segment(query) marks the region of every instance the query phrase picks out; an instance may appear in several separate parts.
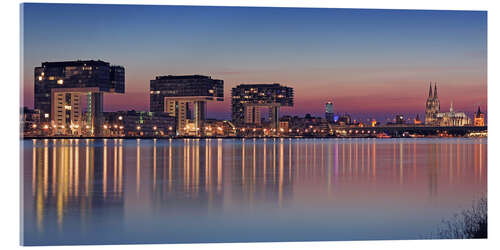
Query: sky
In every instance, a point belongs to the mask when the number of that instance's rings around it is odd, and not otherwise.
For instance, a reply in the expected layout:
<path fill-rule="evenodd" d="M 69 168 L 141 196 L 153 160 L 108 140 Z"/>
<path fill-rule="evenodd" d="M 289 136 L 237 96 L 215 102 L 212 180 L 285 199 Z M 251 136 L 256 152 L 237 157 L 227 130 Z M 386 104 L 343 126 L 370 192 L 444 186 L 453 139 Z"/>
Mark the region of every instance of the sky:
<path fill-rule="evenodd" d="M 482 111 L 487 111 L 487 12 L 481 11 L 375 10 L 363 9 L 289 8 L 221 7 L 129 5 L 34 4 L 22 4 L 21 10 L 22 72 L 21 95 L 22 105 L 32 107 L 34 87 L 33 70 L 44 61 L 85 60 L 101 60 L 126 67 L 125 94 L 105 94 L 104 111 L 131 110 L 149 110 L 149 81 L 160 75 L 201 74 L 224 80 L 224 102 L 208 103 L 207 118 L 229 119 L 231 115 L 231 88 L 244 83 L 279 83 L 294 88 L 294 107 L 281 108 L 281 114 L 324 116 L 326 101 L 334 101 L 334 112 L 345 113 L 362 120 L 370 118 L 385 121 L 399 113 L 412 118 L 417 114 L 423 119 L 430 81 L 437 82 L 442 111 L 448 111 L 452 100 L 455 111 L 463 111 L 470 115 L 480 106 Z"/>

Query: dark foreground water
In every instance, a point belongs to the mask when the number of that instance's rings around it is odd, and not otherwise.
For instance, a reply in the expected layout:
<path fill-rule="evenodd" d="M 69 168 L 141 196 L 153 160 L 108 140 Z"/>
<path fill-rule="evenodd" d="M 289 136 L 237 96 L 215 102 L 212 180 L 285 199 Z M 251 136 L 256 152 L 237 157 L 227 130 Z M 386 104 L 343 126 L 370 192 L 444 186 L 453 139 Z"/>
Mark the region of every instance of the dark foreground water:
<path fill-rule="evenodd" d="M 334 240 L 415 239 L 426 237 L 436 231 L 442 219 L 452 218 L 453 214 L 471 206 L 473 202 L 486 194 L 487 181 L 487 139 L 453 139 L 204 139 L 154 140 L 23 140 L 22 145 L 23 184 L 22 196 L 22 236 L 24 245 L 205 242 L 295 241 Z"/>

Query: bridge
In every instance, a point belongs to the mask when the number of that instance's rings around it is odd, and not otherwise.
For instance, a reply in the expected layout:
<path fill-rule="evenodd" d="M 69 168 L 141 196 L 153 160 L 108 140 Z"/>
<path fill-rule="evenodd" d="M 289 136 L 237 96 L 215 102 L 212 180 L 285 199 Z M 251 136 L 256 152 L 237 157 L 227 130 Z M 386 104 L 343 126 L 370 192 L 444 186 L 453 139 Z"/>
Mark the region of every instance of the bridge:
<path fill-rule="evenodd" d="M 329 128 L 335 132 L 344 134 L 348 135 L 365 134 L 379 134 L 384 133 L 390 136 L 397 137 L 401 136 L 406 133 L 410 134 L 427 136 L 432 135 L 438 135 L 444 133 L 451 135 L 459 136 L 464 135 L 475 132 L 487 132 L 487 126 L 436 126 L 414 125 L 387 125 L 385 126 L 366 127 L 352 126 L 332 126 Z"/>

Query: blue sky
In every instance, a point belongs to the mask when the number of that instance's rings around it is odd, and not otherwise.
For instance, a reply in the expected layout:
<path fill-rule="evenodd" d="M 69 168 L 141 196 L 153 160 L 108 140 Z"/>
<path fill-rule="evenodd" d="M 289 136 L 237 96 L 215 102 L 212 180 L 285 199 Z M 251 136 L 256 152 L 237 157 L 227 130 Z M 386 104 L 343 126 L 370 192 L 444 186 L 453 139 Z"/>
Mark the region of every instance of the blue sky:
<path fill-rule="evenodd" d="M 230 89 L 240 83 L 260 83 L 279 82 L 295 88 L 296 106 L 283 112 L 300 114 L 309 113 L 320 115 L 324 112 L 323 103 L 333 99 L 337 112 L 347 112 L 364 117 L 374 116 L 383 119 L 393 113 L 422 114 L 429 82 L 437 80 L 443 109 L 447 109 L 452 99 L 456 109 L 472 112 L 480 105 L 486 111 L 487 13 L 477 11 L 440 11 L 273 8 L 217 7 L 121 5 L 23 4 L 22 9 L 24 44 L 24 89 L 25 105 L 33 106 L 33 68 L 46 61 L 85 59 L 100 59 L 126 67 L 126 94 L 106 97 L 105 110 L 136 109 L 147 110 L 149 81 L 157 75 L 176 74 L 206 74 L 225 81 L 225 102 L 209 105 L 208 115 L 219 118 L 230 118 Z"/>

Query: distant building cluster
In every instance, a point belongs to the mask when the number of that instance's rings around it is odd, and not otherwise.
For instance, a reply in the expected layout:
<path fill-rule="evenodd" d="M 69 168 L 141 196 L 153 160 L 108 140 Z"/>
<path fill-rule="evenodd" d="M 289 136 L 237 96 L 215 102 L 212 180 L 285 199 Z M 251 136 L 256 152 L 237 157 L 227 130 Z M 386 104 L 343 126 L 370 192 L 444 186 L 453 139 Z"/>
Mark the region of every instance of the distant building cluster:
<path fill-rule="evenodd" d="M 243 136 L 309 136 L 313 135 L 332 136 L 355 134 L 372 134 L 381 132 L 373 128 L 380 128 L 382 124 L 374 119 L 370 119 L 364 122 L 353 119 L 349 114 L 336 111 L 332 99 L 326 102 L 324 108 L 324 117 L 314 117 L 307 113 L 304 117 L 294 116 L 280 116 L 280 108 L 294 106 L 294 89 L 279 83 L 261 84 L 239 84 L 231 90 L 231 120 L 206 119 L 207 102 L 224 101 L 224 81 L 201 75 L 173 75 L 157 76 L 150 81 L 150 111 L 127 111 L 103 112 L 103 94 L 125 94 L 125 67 L 112 65 L 108 62 L 91 60 L 79 61 L 45 62 L 34 70 L 34 109 L 22 108 L 21 113 L 21 128 L 24 136 L 110 137 L 142 137 L 211 136 L 220 137 Z M 424 122 L 417 114 L 412 121 L 402 115 L 396 115 L 392 121 L 387 122 L 384 126 L 400 127 L 404 126 L 437 127 L 485 126 L 485 114 L 478 108 L 472 120 L 463 112 L 455 111 L 451 102 L 450 112 L 441 112 L 436 83 L 433 90 L 431 83 L 426 104 Z M 268 114 L 263 113 L 267 108 Z"/>

